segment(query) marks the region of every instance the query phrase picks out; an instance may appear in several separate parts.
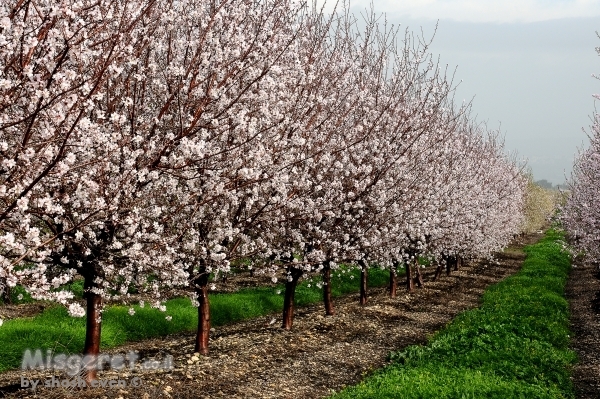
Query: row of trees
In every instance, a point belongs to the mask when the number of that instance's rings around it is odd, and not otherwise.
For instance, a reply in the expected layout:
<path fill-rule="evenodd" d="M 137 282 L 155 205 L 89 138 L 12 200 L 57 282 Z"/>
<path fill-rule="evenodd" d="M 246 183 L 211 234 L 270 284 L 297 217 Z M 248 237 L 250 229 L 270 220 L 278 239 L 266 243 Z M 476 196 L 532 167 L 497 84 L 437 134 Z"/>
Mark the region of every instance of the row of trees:
<path fill-rule="evenodd" d="M 471 119 L 468 105 L 454 105 L 452 79 L 433 59 L 423 38 L 387 26 L 371 14 L 359 22 L 344 8 L 330 15 L 290 0 L 176 0 L 82 0 L 76 1 L 14 0 L 0 6 L 0 285 L 23 285 L 33 297 L 67 303 L 72 315 L 87 316 L 85 354 L 98 355 L 103 299 L 125 298 L 132 287 L 157 297 L 156 307 L 173 287 L 188 286 L 198 307 L 199 321 L 196 351 L 207 352 L 209 328 L 208 287 L 210 277 L 228 271 L 232 261 L 243 259 L 255 270 L 275 276 L 283 269 L 287 279 L 283 328 L 292 328 L 294 287 L 304 273 L 323 273 L 326 313 L 333 314 L 329 275 L 342 262 L 362 267 L 361 301 L 366 302 L 366 281 L 369 265 L 389 266 L 392 282 L 399 267 L 407 268 L 407 288 L 412 289 L 412 267 L 421 255 L 449 264 L 461 259 L 484 257 L 503 247 L 522 225 L 527 180 L 514 160 L 504 155 L 499 136 Z M 84 279 L 86 310 L 73 301 L 71 292 L 55 289 L 79 276 Z"/>
<path fill-rule="evenodd" d="M 571 178 L 568 183 L 570 194 L 565 204 L 561 210 L 560 218 L 563 225 L 570 235 L 571 243 L 576 251 L 584 257 L 585 261 L 597 263 L 600 258 L 600 149 L 600 115 L 595 114 L 589 135 L 590 141 L 590 147 L 582 150 L 575 161 Z M 600 55 L 600 47 L 595 49 Z M 596 94 L 595 99 L 600 99 Z"/>
<path fill-rule="evenodd" d="M 557 190 L 553 189 L 551 184 L 544 184 L 545 180 L 534 182 L 532 174 L 530 172 L 526 193 L 524 211 L 524 222 L 521 228 L 522 233 L 532 233 L 544 229 L 555 215 L 556 211 L 564 201 L 564 193 Z"/>
<path fill-rule="evenodd" d="M 582 150 L 575 161 L 571 178 L 568 183 L 570 194 L 565 204 L 561 210 L 560 218 L 563 225 L 571 237 L 571 243 L 576 251 L 583 256 L 587 262 L 597 263 L 600 258 L 600 173 L 600 115 L 596 113 L 593 118 L 593 123 L 589 134 L 590 144 L 589 148 Z M 600 55 L 600 47 L 595 49 Z M 595 95 L 595 99 L 600 99 L 599 95 Z"/>

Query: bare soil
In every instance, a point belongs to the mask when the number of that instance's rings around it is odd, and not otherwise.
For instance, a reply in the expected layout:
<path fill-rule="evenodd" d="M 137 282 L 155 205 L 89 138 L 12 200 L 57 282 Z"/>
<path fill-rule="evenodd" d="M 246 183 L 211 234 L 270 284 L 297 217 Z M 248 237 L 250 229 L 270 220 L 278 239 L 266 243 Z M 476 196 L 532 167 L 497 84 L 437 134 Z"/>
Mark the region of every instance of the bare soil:
<path fill-rule="evenodd" d="M 388 353 L 410 345 L 426 343 L 428 339 L 461 312 L 479 305 L 481 295 L 487 287 L 516 272 L 520 267 L 525 256 L 521 250 L 523 246 L 536 242 L 542 235 L 534 234 L 519 238 L 493 261 L 467 263 L 460 270 L 433 282 L 434 268 L 429 267 L 423 270 L 425 286 L 409 294 L 400 286 L 398 298 L 391 299 L 384 288 L 370 289 L 367 306 L 358 305 L 358 293 L 335 299 L 336 316 L 325 317 L 322 304 L 297 309 L 292 332 L 280 329 L 280 314 L 262 317 L 217 328 L 211 335 L 211 353 L 206 356 L 193 354 L 193 334 L 179 334 L 157 339 L 131 343 L 107 352 L 124 354 L 130 351 L 138 351 L 142 358 L 164 359 L 168 355 L 172 355 L 174 368 L 167 371 L 103 371 L 98 374 L 101 381 L 116 379 L 139 383 L 139 387 L 83 389 L 75 388 L 45 388 L 34 390 L 20 388 L 20 378 L 45 380 L 51 378 L 64 379 L 69 377 L 41 371 L 12 371 L 0 375 L 0 397 L 23 398 L 253 398 L 322 398 L 358 382 L 374 370 L 387 364 Z"/>
<path fill-rule="evenodd" d="M 32 317 L 43 312 L 47 308 L 54 305 L 48 302 L 39 301 L 41 302 L 22 304 L 9 304 L 0 306 L 0 319 L 7 320 L 15 318 Z"/>
<path fill-rule="evenodd" d="M 571 318 L 571 330 L 573 334 L 571 344 L 572 348 L 577 352 L 579 359 L 573 370 L 573 378 L 577 399 L 600 399 L 600 269 L 597 265 L 574 263 L 570 275 L 566 293 L 570 304 Z"/>

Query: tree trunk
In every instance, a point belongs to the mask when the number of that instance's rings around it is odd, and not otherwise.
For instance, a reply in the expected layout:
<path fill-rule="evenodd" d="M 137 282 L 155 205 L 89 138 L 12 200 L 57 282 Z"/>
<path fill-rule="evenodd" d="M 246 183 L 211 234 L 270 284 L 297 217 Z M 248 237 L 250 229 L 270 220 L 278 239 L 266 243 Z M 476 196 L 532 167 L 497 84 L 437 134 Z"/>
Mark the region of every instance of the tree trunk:
<path fill-rule="evenodd" d="M 416 283 L 419 288 L 422 288 L 424 285 L 423 278 L 421 272 L 421 266 L 418 261 L 418 258 L 416 258 L 415 261 L 415 268 L 416 278 L 415 276 Z"/>
<path fill-rule="evenodd" d="M 293 322 L 294 312 L 294 301 L 295 291 L 299 279 L 303 274 L 302 270 L 293 267 L 289 267 L 288 270 L 291 275 L 291 282 L 289 279 L 286 283 L 285 290 L 282 328 L 286 330 L 291 330 Z"/>
<path fill-rule="evenodd" d="M 329 266 L 325 266 L 323 273 L 323 296 L 325 311 L 327 316 L 332 316 L 335 314 L 333 305 L 331 289 L 331 269 Z"/>
<path fill-rule="evenodd" d="M 433 281 L 435 281 L 440 277 L 443 270 L 443 266 L 440 264 L 438 264 L 435 274 L 433 278 Z"/>
<path fill-rule="evenodd" d="M 0 278 L 0 297 L 2 300 L 4 304 L 10 304 L 12 303 L 11 294 L 11 289 L 8 285 L 6 279 L 2 278 Z"/>
<path fill-rule="evenodd" d="M 455 271 L 459 271 L 460 267 L 462 267 L 462 258 L 460 257 L 456 257 L 455 265 L 454 270 Z"/>
<path fill-rule="evenodd" d="M 92 288 L 98 288 L 94 281 L 96 276 L 91 273 L 85 277 L 84 284 L 84 294 L 86 301 L 86 329 L 85 342 L 83 352 L 84 357 L 86 357 L 85 372 L 85 379 L 88 384 L 92 381 L 97 379 L 97 358 L 100 352 L 101 330 L 101 325 L 102 297 L 98 294 L 91 291 Z"/>
<path fill-rule="evenodd" d="M 360 284 L 360 305 L 366 305 L 367 301 L 368 273 L 368 271 L 366 263 L 362 260 L 358 262 L 361 267 Z"/>
<path fill-rule="evenodd" d="M 399 263 L 398 262 L 394 262 L 390 269 L 389 290 L 389 294 L 390 298 L 395 298 L 397 295 L 397 272 L 399 267 Z"/>
<path fill-rule="evenodd" d="M 414 290 L 414 283 L 412 275 L 412 268 L 411 263 L 413 263 L 409 260 L 405 262 L 406 278 L 406 287 L 408 292 L 413 292 Z"/>
<path fill-rule="evenodd" d="M 199 304 L 198 309 L 198 322 L 195 346 L 195 352 L 205 355 L 209 353 L 210 316 L 208 282 L 209 278 L 209 274 L 206 270 L 206 265 L 201 265 L 198 276 L 194 280 L 194 286 L 197 298 Z"/>
<path fill-rule="evenodd" d="M 452 269 L 453 261 L 452 262 L 453 257 L 448 257 L 446 260 L 446 272 L 447 276 L 450 276 L 451 274 Z"/>

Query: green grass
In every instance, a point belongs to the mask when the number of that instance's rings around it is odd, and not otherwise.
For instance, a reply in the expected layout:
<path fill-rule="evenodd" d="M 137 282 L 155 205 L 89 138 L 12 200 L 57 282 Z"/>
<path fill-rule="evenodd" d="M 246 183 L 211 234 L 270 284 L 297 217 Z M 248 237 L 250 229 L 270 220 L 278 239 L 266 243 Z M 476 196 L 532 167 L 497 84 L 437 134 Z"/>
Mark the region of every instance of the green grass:
<path fill-rule="evenodd" d="M 575 398 L 569 371 L 577 356 L 568 349 L 569 335 L 569 319 L 568 304 L 564 297 L 564 289 L 570 267 L 569 256 L 561 250 L 562 235 L 551 229 L 540 242 L 525 248 L 527 257 L 520 272 L 488 289 L 484 294 L 480 308 L 462 313 L 442 331 L 435 335 L 426 346 L 411 346 L 402 351 L 391 354 L 392 364 L 376 372 L 357 386 L 350 387 L 331 397 L 335 399 L 354 398 L 437 398 L 499 398 Z"/>
<path fill-rule="evenodd" d="M 6 320 L 0 328 L 0 372 L 20 367 L 23 354 L 26 349 L 52 349 L 58 353 L 79 353 L 83 348 L 85 336 L 85 318 L 71 318 L 63 306 L 53 306 L 35 317 Z M 167 311 L 163 313 L 146 305 L 143 309 L 137 305 L 133 306 L 136 312 L 133 317 L 128 314 L 129 306 L 110 306 L 103 314 L 101 347 L 105 349 L 118 346 L 128 341 L 133 341 L 186 331 L 195 331 L 197 324 L 197 310 L 187 298 L 175 298 L 166 302 Z M 210 295 L 211 321 L 212 326 L 219 326 L 229 323 L 281 311 L 283 306 L 283 284 L 275 287 L 264 287 L 241 290 L 233 293 L 219 293 Z M 360 271 L 355 268 L 344 268 L 332 273 L 332 295 L 338 297 L 342 295 L 358 291 Z M 315 283 L 321 279 L 317 277 L 302 281 L 297 287 L 295 299 L 298 306 L 321 302 L 322 298 L 322 290 Z M 387 285 L 389 276 L 389 271 L 373 267 L 369 273 L 369 285 L 373 287 Z M 77 281 L 73 288 L 77 291 L 83 286 Z M 165 316 L 172 316 L 172 321 L 166 321 Z"/>
<path fill-rule="evenodd" d="M 11 304 L 20 304 L 36 302 L 31 297 L 29 293 L 21 286 L 16 286 L 11 288 L 10 293 L 10 298 Z M 0 304 L 4 304 L 4 300 L 0 299 Z"/>

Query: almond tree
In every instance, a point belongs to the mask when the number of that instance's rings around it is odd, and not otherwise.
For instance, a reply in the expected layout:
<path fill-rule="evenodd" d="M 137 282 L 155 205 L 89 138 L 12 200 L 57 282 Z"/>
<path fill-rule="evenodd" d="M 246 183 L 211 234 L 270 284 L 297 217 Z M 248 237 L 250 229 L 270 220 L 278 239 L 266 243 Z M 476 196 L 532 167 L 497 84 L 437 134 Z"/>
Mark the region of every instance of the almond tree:
<path fill-rule="evenodd" d="M 321 190 L 321 186 L 312 180 L 310 172 L 320 166 L 329 166 L 334 153 L 339 152 L 341 147 L 336 133 L 352 123 L 349 116 L 358 103 L 352 78 L 354 65 L 349 50 L 353 44 L 346 39 L 347 14 L 325 18 L 318 10 L 310 10 L 301 22 L 302 34 L 293 48 L 297 58 L 293 61 L 300 67 L 284 66 L 289 77 L 281 82 L 285 93 L 280 93 L 278 104 L 283 119 L 262 137 L 260 145 L 266 149 L 265 153 L 270 154 L 269 162 L 261 166 L 257 174 L 261 179 L 254 178 L 252 186 L 242 186 L 246 191 L 250 190 L 255 197 L 248 199 L 242 196 L 244 208 L 236 212 L 235 223 L 241 226 L 239 220 L 247 221 L 241 230 L 242 234 L 229 248 L 236 248 L 237 254 L 255 254 L 254 261 L 260 272 L 272 273 L 275 280 L 276 271 L 282 268 L 287 270 L 287 285 L 285 299 L 284 319 L 290 323 L 293 310 L 293 292 L 300 276 L 319 262 L 319 249 L 303 240 L 302 231 L 318 212 L 317 206 L 322 201 L 306 194 Z"/>
<path fill-rule="evenodd" d="M 304 30 L 310 27 L 303 8 L 285 0 L 261 2 L 227 0 L 211 4 L 201 1 L 187 1 L 177 3 L 177 26 L 165 40 L 170 44 L 162 50 L 161 59 L 182 71 L 173 85 L 178 86 L 172 126 L 173 140 L 179 142 L 177 149 L 166 155 L 161 163 L 168 166 L 177 182 L 178 195 L 168 206 L 178 209 L 177 225 L 178 267 L 186 273 L 193 299 L 198 308 L 198 325 L 195 350 L 207 354 L 210 325 L 209 300 L 209 276 L 227 272 L 231 261 L 269 250 L 271 243 L 259 221 L 260 215 L 271 214 L 288 195 L 286 183 L 288 177 L 284 167 L 292 162 L 303 143 L 293 135 L 294 121 L 287 112 L 297 101 L 293 87 L 305 85 L 306 76 L 297 53 Z"/>
<path fill-rule="evenodd" d="M 132 284 L 157 293 L 162 286 L 172 286 L 185 276 L 173 267 L 173 250 L 169 245 L 172 239 L 163 228 L 168 211 L 160 206 L 173 194 L 169 178 L 160 168 L 161 157 L 174 145 L 169 132 L 160 128 L 169 121 L 170 89 L 159 77 L 166 71 L 158 71 L 150 51 L 158 45 L 150 39 L 161 29 L 168 29 L 170 15 L 153 1 L 103 1 L 63 3 L 58 7 L 50 2 L 18 2 L 22 7 L 8 17 L 12 22 L 20 18 L 28 28 L 24 31 L 36 37 L 47 38 L 49 48 L 31 49 L 31 64 L 39 68 L 22 83 L 15 83 L 16 88 L 27 87 L 28 82 L 37 82 L 37 77 L 46 79 L 47 93 L 41 86 L 38 100 L 28 107 L 20 100 L 21 108 L 35 112 L 24 119 L 33 126 L 26 139 L 37 146 L 38 153 L 24 150 L 39 163 L 34 180 L 25 172 L 20 178 L 32 183 L 39 178 L 32 190 L 22 190 L 16 205 L 30 227 L 26 237 L 34 241 L 16 248 L 11 239 L 19 229 L 17 222 L 7 228 L 2 244 L 8 264 L 2 270 L 19 283 L 36 299 L 51 299 L 66 303 L 73 293 L 54 290 L 78 275 L 84 278 L 87 312 L 76 303 L 69 305 L 69 313 L 78 316 L 88 315 L 84 352 L 93 363 L 99 351 L 103 299 L 125 295 Z M 95 379 L 95 370 L 91 364 L 86 378 Z M 18 114 L 8 127 L 22 122 Z M 17 270 L 11 266 L 28 262 Z"/>
<path fill-rule="evenodd" d="M 600 226 L 599 198 L 600 176 L 600 115 L 596 114 L 591 128 L 590 145 L 587 149 L 581 151 L 575 162 L 569 184 L 570 194 L 565 204 L 560 211 L 560 221 L 569 234 L 571 243 L 576 251 L 583 255 L 584 260 L 588 262 L 597 263 L 600 258 L 600 250 L 598 230 Z"/>
<path fill-rule="evenodd" d="M 340 109 L 353 105 L 353 113 L 343 111 L 351 117 L 330 126 L 335 129 L 325 134 L 331 139 L 329 151 L 313 156 L 306 172 L 312 181 L 307 190 L 301 191 L 288 205 L 294 220 L 284 221 L 287 256 L 295 252 L 303 255 L 290 266 L 286 299 L 292 295 L 297 281 L 304 272 L 322 271 L 324 279 L 324 300 L 327 315 L 333 313 L 330 291 L 330 269 L 343 261 L 360 263 L 365 277 L 370 250 L 379 243 L 377 239 L 366 240 L 364 230 L 372 231 L 372 219 L 381 201 L 377 185 L 384 181 L 391 166 L 415 140 L 433 126 L 448 92 L 445 80 L 426 56 L 427 47 L 409 48 L 414 44 L 407 35 L 403 51 L 395 51 L 395 31 L 380 30 L 372 19 L 361 37 L 348 30 L 353 56 L 345 59 L 356 59 L 350 85 L 357 93 L 350 93 L 352 99 L 357 98 L 356 106 L 345 98 Z M 293 309 L 287 306 L 284 311 L 284 328 L 291 328 Z M 361 297 L 365 300 L 366 292 L 363 288 Z M 363 277 L 361 287 L 366 285 Z"/>
<path fill-rule="evenodd" d="M 59 205 L 42 185 L 49 175 L 63 173 L 81 164 L 70 152 L 77 133 L 86 128 L 86 116 L 94 97 L 100 95 L 110 74 L 109 67 L 114 60 L 124 55 L 122 49 L 117 47 L 118 38 L 106 35 L 115 22 L 104 18 L 101 10 L 111 5 L 106 1 L 100 6 L 88 7 L 92 2 L 75 4 L 38 0 L 4 2 L 0 7 L 0 152 L 2 158 L 0 173 L 0 277 L 11 287 L 17 283 L 14 266 L 26 259 L 40 260 L 49 254 L 45 246 L 57 237 L 33 221 L 29 211 L 31 205 L 43 201 L 48 209 Z M 64 292 L 51 293 L 46 292 L 46 296 L 62 301 L 66 299 Z M 99 52 L 101 40 L 109 40 L 106 45 L 107 52 Z"/>
<path fill-rule="evenodd" d="M 585 261 L 597 263 L 600 256 L 600 244 L 598 231 L 600 226 L 599 198 L 600 176 L 600 114 L 594 113 L 593 122 L 589 135 L 590 141 L 589 148 L 581 150 L 575 161 L 571 177 L 568 183 L 570 192 L 565 204 L 560 208 L 559 219 L 571 238 L 571 243 L 576 251 L 583 256 Z M 596 100 L 600 99 L 600 95 L 594 94 Z M 596 48 L 596 52 L 600 55 L 600 48 Z M 598 76 L 593 76 L 598 80 Z"/>

